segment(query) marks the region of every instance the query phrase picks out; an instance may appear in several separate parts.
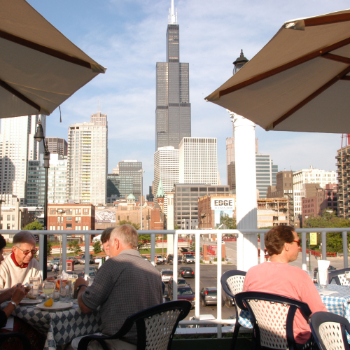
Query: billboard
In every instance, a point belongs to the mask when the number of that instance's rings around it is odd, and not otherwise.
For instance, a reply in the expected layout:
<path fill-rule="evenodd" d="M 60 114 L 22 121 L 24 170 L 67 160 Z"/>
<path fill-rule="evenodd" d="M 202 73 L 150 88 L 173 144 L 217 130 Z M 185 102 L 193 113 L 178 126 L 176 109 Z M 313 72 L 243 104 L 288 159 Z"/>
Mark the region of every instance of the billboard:
<path fill-rule="evenodd" d="M 221 198 L 217 197 L 211 199 L 211 209 L 216 211 L 217 210 L 235 210 L 235 198 L 229 198 L 225 197 Z"/>
<path fill-rule="evenodd" d="M 223 210 L 215 210 L 214 218 L 214 222 L 215 228 L 218 228 L 222 223 L 223 225 L 224 220 L 222 220 L 226 217 L 233 218 L 233 210 L 230 210 L 227 209 Z"/>
<path fill-rule="evenodd" d="M 115 223 L 116 221 L 116 213 L 115 209 L 102 209 L 96 208 L 95 211 L 95 223 Z"/>

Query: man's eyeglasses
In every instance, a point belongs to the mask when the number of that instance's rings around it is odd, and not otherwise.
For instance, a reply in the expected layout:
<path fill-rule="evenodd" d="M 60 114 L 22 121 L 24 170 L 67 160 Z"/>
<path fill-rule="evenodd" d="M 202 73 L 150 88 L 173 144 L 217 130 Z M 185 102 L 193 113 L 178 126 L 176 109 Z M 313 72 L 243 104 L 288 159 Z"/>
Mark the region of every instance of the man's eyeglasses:
<path fill-rule="evenodd" d="M 21 248 L 17 247 L 15 247 L 22 251 L 24 255 L 29 255 L 27 254 L 32 253 L 33 256 L 36 255 L 38 250 L 37 249 L 31 250 L 22 250 Z"/>
<path fill-rule="evenodd" d="M 295 240 L 292 242 L 296 242 L 299 248 L 301 245 L 301 240 Z"/>

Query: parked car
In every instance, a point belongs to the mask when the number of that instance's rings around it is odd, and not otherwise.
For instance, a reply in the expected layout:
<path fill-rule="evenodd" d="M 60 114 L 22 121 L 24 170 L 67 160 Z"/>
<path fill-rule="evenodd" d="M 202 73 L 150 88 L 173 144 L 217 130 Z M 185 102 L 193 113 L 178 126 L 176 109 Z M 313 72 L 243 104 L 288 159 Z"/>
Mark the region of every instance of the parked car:
<path fill-rule="evenodd" d="M 201 302 L 202 306 L 213 305 L 217 305 L 217 288 L 215 287 L 203 287 L 200 293 Z M 223 303 L 224 305 L 224 301 L 222 301 Z"/>
<path fill-rule="evenodd" d="M 80 260 L 80 264 L 85 264 L 85 254 L 81 256 Z M 89 263 L 92 264 L 94 263 L 94 259 L 93 255 L 90 255 L 89 258 L 90 258 Z"/>
<path fill-rule="evenodd" d="M 169 254 L 167 260 L 167 261 L 169 265 L 173 265 L 173 255 L 171 254 Z M 179 254 L 178 259 L 178 265 L 182 263 L 182 258 Z"/>
<path fill-rule="evenodd" d="M 75 257 L 67 257 L 67 260 L 72 260 L 74 265 L 79 264 L 79 260 Z"/>
<path fill-rule="evenodd" d="M 173 278 L 172 276 L 169 280 L 168 285 L 168 295 L 172 294 L 173 292 Z M 185 279 L 181 278 L 180 279 L 179 277 L 177 282 L 178 288 L 184 286 L 188 285 Z"/>
<path fill-rule="evenodd" d="M 195 262 L 195 259 L 193 255 L 191 254 L 184 254 L 183 257 L 183 262 L 187 264 L 193 263 L 192 264 L 196 263 Z"/>
<path fill-rule="evenodd" d="M 225 293 L 226 292 L 223 292 L 224 304 L 228 307 L 233 307 L 235 304 L 234 298 L 233 298 Z"/>
<path fill-rule="evenodd" d="M 93 266 L 91 267 L 89 267 L 89 277 L 95 277 L 97 270 L 97 268 Z M 85 271 L 81 271 L 83 272 L 78 273 L 78 277 L 84 277 L 85 275 Z"/>
<path fill-rule="evenodd" d="M 164 264 L 166 260 L 162 255 L 156 255 L 157 260 L 157 264 Z"/>
<path fill-rule="evenodd" d="M 194 272 L 191 267 L 181 267 L 179 270 L 179 275 L 184 278 L 194 278 L 195 276 Z"/>
<path fill-rule="evenodd" d="M 184 286 L 178 287 L 177 295 L 177 299 L 180 300 L 186 300 L 190 302 L 191 302 L 191 308 L 193 309 L 195 305 L 195 295 L 190 286 L 188 285 Z M 170 294 L 169 295 L 170 300 L 173 300 L 173 296 L 174 295 Z"/>
<path fill-rule="evenodd" d="M 56 257 L 52 259 L 51 262 L 52 265 L 57 264 L 57 265 L 61 265 L 62 263 L 62 259 L 58 258 L 60 257 Z"/>
<path fill-rule="evenodd" d="M 161 273 L 162 282 L 167 283 L 169 282 L 170 278 L 174 277 L 173 276 L 173 272 L 172 270 L 164 269 L 163 269 L 162 268 Z"/>

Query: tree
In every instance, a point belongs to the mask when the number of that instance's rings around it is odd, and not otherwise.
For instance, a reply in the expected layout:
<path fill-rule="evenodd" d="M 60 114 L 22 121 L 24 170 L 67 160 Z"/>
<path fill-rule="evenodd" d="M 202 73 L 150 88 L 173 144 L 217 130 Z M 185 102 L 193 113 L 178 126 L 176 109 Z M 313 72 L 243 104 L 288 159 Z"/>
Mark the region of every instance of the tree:
<path fill-rule="evenodd" d="M 331 228 L 350 227 L 350 220 L 343 218 L 337 217 L 334 212 L 328 211 L 330 210 L 325 209 L 320 216 L 315 216 L 317 217 L 312 216 L 304 221 L 303 226 L 305 228 Z M 327 233 L 327 252 L 342 252 L 343 249 L 342 244 L 342 233 Z M 349 246 L 350 238 L 350 234 L 348 231 L 347 238 L 347 243 Z M 318 242 L 321 242 L 321 235 L 322 234 L 318 233 Z"/>
<path fill-rule="evenodd" d="M 149 243 L 151 239 L 150 235 L 144 235 L 144 234 L 138 236 L 138 248 L 139 250 L 143 248 L 145 245 Z M 141 229 L 140 228 L 140 224 L 133 223 L 130 221 L 125 220 L 121 220 L 120 222 L 119 220 L 119 225 L 122 225 L 127 224 L 131 225 L 137 230 Z"/>
<path fill-rule="evenodd" d="M 24 228 L 24 230 L 43 230 L 43 225 L 37 221 L 34 221 L 34 222 L 27 224 Z"/>
<path fill-rule="evenodd" d="M 102 252 L 101 246 L 101 242 L 100 241 L 96 241 L 93 245 L 93 248 L 94 254 L 98 254 L 98 253 Z"/>
<path fill-rule="evenodd" d="M 53 245 L 51 241 L 48 240 L 47 243 L 47 256 L 50 256 L 52 253 L 52 245 Z"/>
<path fill-rule="evenodd" d="M 70 241 L 68 244 L 68 250 L 73 251 L 75 255 L 77 255 L 81 253 L 81 248 L 78 243 L 78 241 Z"/>
<path fill-rule="evenodd" d="M 229 215 L 223 214 L 220 219 L 220 223 L 224 225 L 221 226 L 221 229 L 235 229 L 237 228 L 236 223 L 236 219 L 232 217 L 227 216 Z"/>

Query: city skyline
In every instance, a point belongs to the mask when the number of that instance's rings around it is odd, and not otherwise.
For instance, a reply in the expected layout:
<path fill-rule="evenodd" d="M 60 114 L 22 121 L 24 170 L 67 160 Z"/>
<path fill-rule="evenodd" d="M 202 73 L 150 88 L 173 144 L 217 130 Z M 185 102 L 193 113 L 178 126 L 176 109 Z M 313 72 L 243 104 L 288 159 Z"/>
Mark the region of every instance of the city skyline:
<path fill-rule="evenodd" d="M 59 110 L 55 111 L 47 120 L 46 136 L 66 138 L 68 126 L 73 123 L 86 122 L 91 113 L 99 110 L 109 115 L 109 148 L 119 150 L 109 154 L 109 174 L 121 159 L 137 159 L 142 161 L 144 170 L 144 188 L 148 188 L 153 179 L 154 130 L 155 94 L 155 63 L 165 61 L 164 44 L 170 0 L 154 1 L 131 1 L 127 3 L 116 1 L 103 2 L 95 12 L 80 0 L 73 2 L 65 0 L 58 3 L 49 3 L 43 0 L 28 0 L 30 4 L 65 35 L 100 63 L 108 68 L 105 75 L 97 78 L 79 91 L 61 106 L 63 123 L 59 124 Z M 263 4 L 249 1 L 240 6 L 224 0 L 218 6 L 208 1 L 174 1 L 177 12 L 177 22 L 181 28 L 181 61 L 189 62 L 190 76 L 190 94 L 192 109 L 192 137 L 217 137 L 219 168 L 222 184 L 226 184 L 225 139 L 232 136 L 232 126 L 228 114 L 225 110 L 204 101 L 205 97 L 232 75 L 232 64 L 242 49 L 249 60 L 266 44 L 286 20 L 307 16 L 313 16 L 346 8 L 347 1 L 328 2 L 319 1 L 284 3 L 269 1 Z M 257 126 L 256 135 L 260 141 L 260 152 L 271 156 L 281 170 L 285 169 L 294 171 L 311 166 L 327 170 L 335 170 L 335 157 L 341 143 L 340 135 L 331 135 L 306 133 L 266 132 Z M 308 155 L 303 151 L 308 148 Z"/>

